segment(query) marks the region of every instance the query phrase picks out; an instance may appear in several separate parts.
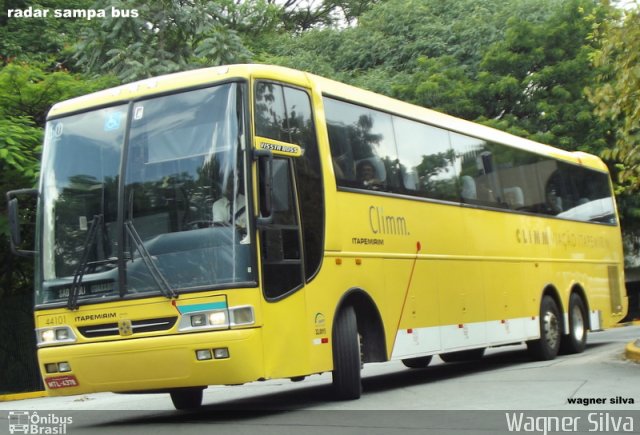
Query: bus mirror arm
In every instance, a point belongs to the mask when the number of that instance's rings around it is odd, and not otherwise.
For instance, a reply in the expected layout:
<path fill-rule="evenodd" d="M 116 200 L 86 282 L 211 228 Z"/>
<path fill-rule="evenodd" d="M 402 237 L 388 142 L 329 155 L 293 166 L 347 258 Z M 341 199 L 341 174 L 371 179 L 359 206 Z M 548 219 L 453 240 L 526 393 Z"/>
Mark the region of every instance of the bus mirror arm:
<path fill-rule="evenodd" d="M 270 150 L 262 149 L 255 149 L 253 153 L 253 158 L 259 162 L 259 203 L 260 216 L 257 218 L 256 223 L 258 227 L 263 227 L 273 223 L 273 190 L 273 155 Z"/>
<path fill-rule="evenodd" d="M 19 206 L 17 195 L 30 195 L 37 196 L 38 192 L 37 189 L 19 189 L 17 190 L 8 191 L 6 194 L 8 206 L 8 219 L 10 235 L 10 246 L 13 254 L 21 256 L 30 256 L 35 254 L 35 251 L 18 249 L 22 242 L 20 227 Z"/>

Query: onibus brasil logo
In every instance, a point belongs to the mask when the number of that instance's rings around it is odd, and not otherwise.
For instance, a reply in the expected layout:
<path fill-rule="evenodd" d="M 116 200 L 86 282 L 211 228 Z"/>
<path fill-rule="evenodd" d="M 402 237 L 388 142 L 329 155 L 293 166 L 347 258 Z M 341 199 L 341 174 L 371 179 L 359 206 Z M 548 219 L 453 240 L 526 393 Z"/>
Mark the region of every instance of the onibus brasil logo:
<path fill-rule="evenodd" d="M 9 433 L 13 434 L 17 433 L 45 435 L 45 434 L 56 435 L 67 434 L 67 428 L 73 423 L 72 417 L 60 416 L 50 413 L 43 415 L 39 415 L 38 412 L 22 411 L 9 411 L 8 415 Z"/>

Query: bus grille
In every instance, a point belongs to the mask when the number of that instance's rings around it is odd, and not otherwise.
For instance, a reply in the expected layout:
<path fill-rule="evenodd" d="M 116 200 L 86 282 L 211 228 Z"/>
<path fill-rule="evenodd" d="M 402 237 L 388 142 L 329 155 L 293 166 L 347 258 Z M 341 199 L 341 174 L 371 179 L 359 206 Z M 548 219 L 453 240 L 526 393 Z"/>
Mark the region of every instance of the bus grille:
<path fill-rule="evenodd" d="M 134 335 L 139 333 L 150 332 L 163 331 L 171 329 L 175 324 L 177 320 L 176 316 L 172 317 L 160 318 L 151 319 L 137 320 L 131 322 L 132 331 Z M 79 332 L 86 338 L 94 338 L 120 335 L 118 323 L 106 323 L 103 324 L 78 327 Z"/>

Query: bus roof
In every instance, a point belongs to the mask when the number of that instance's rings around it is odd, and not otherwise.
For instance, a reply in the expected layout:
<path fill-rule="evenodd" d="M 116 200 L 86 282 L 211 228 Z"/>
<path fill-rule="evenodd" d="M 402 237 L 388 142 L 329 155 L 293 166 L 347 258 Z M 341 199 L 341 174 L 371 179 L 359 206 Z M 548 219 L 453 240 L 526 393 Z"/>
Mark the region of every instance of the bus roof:
<path fill-rule="evenodd" d="M 195 88 L 222 81 L 253 76 L 265 79 L 280 80 L 307 87 L 313 86 L 323 94 L 335 97 L 427 123 L 442 128 L 488 141 L 499 143 L 596 169 L 606 171 L 608 167 L 596 156 L 581 152 L 570 152 L 513 135 L 490 127 L 468 121 L 429 109 L 404 102 L 349 85 L 301 71 L 279 66 L 255 64 L 242 64 L 204 68 L 150 78 L 85 95 L 55 104 L 47 116 L 51 118 L 82 111 L 95 107 L 105 106 L 158 94 L 168 93 L 182 89 Z"/>

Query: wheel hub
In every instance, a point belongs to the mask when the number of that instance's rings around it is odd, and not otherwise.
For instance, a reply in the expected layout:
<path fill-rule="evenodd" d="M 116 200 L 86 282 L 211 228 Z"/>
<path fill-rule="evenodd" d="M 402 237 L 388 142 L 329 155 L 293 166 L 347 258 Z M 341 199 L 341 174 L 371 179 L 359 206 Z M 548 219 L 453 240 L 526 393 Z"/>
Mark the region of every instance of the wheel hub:
<path fill-rule="evenodd" d="M 554 349 L 558 346 L 560 337 L 559 325 L 557 316 L 551 312 L 547 312 L 544 317 L 544 321 L 545 337 L 547 342 L 550 347 Z"/>

